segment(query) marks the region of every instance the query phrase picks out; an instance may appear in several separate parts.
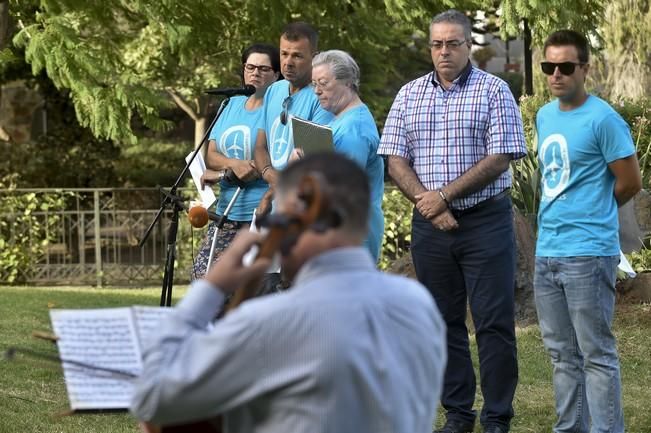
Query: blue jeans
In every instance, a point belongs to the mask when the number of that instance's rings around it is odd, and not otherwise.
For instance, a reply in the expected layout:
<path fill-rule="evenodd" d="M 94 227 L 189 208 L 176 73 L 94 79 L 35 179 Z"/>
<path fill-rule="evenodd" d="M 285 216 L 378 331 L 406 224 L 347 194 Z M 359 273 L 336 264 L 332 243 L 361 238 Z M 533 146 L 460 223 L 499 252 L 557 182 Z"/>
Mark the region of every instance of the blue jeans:
<path fill-rule="evenodd" d="M 544 344 L 552 359 L 557 418 L 554 433 L 624 433 L 624 425 L 621 398 L 621 387 L 620 370 L 615 338 L 611 330 L 614 311 L 616 268 L 620 257 L 568 257 L 562 258 L 536 257 L 534 282 L 536 307 Z"/>

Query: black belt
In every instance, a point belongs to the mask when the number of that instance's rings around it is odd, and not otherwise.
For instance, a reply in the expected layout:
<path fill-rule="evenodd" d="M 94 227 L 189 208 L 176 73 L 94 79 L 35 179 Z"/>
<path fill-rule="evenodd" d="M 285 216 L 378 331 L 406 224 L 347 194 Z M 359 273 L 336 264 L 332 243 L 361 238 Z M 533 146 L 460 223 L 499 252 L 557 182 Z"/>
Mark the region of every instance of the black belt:
<path fill-rule="evenodd" d="M 499 201 L 506 198 L 510 197 L 510 188 L 507 188 L 499 193 L 487 199 L 482 201 L 471 207 L 464 209 L 459 209 L 449 208 L 455 218 L 457 218 L 470 213 L 475 212 Z"/>

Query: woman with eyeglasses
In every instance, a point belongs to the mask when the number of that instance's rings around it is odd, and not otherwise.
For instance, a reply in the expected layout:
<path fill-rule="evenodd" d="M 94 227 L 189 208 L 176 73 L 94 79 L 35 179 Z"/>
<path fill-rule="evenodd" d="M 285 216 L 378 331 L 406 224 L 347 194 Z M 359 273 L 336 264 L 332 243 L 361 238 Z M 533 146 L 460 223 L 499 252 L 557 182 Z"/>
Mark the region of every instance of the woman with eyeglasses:
<path fill-rule="evenodd" d="M 368 177 L 371 195 L 368 224 L 368 235 L 364 244 L 368 248 L 376 262 L 379 258 L 384 228 L 384 220 L 382 208 L 382 200 L 384 188 L 384 164 L 382 159 L 377 153 L 379 142 L 379 134 L 373 117 L 367 106 L 360 100 L 359 93 L 360 71 L 356 62 L 348 53 L 338 50 L 329 50 L 316 55 L 312 63 L 312 85 L 322 107 L 336 117 L 328 124 L 332 128 L 335 151 L 343 154 L 359 164 L 365 171 Z"/>
<path fill-rule="evenodd" d="M 245 185 L 233 204 L 226 221 L 218 234 L 212 261 L 217 259 L 223 250 L 227 247 L 238 230 L 249 225 L 255 209 L 269 185 L 259 177 L 253 159 L 253 155 L 257 131 L 262 123 L 264 95 L 268 87 L 280 78 L 279 52 L 277 48 L 267 44 L 254 44 L 244 50 L 242 56 L 242 73 L 243 85 L 253 85 L 257 90 L 253 95 L 232 97 L 211 132 L 209 138 L 209 145 L 206 155 L 207 170 L 202 179 L 205 184 L 220 183 L 220 192 L 216 207 L 216 214 L 223 215 L 238 186 L 225 179 L 221 179 L 221 171 L 230 170 Z M 216 223 L 212 221 L 193 265 L 193 279 L 202 278 L 207 270 Z"/>

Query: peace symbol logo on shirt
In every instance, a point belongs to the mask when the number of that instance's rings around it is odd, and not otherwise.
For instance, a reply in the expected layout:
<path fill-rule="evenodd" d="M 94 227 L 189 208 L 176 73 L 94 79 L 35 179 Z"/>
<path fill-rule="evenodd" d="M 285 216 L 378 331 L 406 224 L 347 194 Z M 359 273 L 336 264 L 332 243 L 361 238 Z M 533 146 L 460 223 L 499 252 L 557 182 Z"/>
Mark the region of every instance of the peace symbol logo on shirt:
<path fill-rule="evenodd" d="M 281 169 L 285 167 L 287 163 L 292 150 L 293 150 L 293 144 L 291 122 L 291 114 L 286 125 L 282 125 L 280 121 L 280 117 L 275 118 L 270 131 L 269 149 L 271 164 L 277 169 Z"/>
<path fill-rule="evenodd" d="M 219 142 L 219 152 L 230 158 L 234 158 L 244 160 L 248 160 L 252 159 L 251 133 L 250 128 L 246 125 L 235 125 L 225 130 L 220 137 Z"/>
<path fill-rule="evenodd" d="M 555 198 L 564 191 L 569 182 L 570 176 L 570 163 L 567 142 L 566 138 L 561 134 L 552 134 L 545 139 L 540 148 L 540 158 L 543 167 L 542 180 L 543 199 L 551 200 Z"/>

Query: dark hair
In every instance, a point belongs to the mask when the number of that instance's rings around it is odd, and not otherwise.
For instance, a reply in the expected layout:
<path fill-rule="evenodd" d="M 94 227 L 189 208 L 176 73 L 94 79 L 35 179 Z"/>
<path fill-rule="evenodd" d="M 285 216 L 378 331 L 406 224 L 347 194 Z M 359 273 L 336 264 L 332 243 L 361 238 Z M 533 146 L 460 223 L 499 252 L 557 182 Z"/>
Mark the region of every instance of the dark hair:
<path fill-rule="evenodd" d="M 295 42 L 302 38 L 306 38 L 309 42 L 311 48 L 313 52 L 316 52 L 318 47 L 318 33 L 311 25 L 305 22 L 293 22 L 286 25 L 283 29 L 281 36 L 290 41 Z"/>
<path fill-rule="evenodd" d="M 270 60 L 272 69 L 276 72 L 280 72 L 280 62 L 279 58 L 280 56 L 278 48 L 274 46 L 269 44 L 259 43 L 255 43 L 244 49 L 241 56 L 242 64 L 246 63 L 249 56 L 254 53 L 266 54 Z"/>
<path fill-rule="evenodd" d="M 254 53 L 266 54 L 269 57 L 273 71 L 279 73 L 278 80 L 284 79 L 280 71 L 280 56 L 278 48 L 270 44 L 259 43 L 255 43 L 244 49 L 242 53 L 241 60 L 242 66 L 247 62 L 249 56 Z M 244 84 L 244 68 L 240 68 L 240 78 L 243 86 Z"/>
<path fill-rule="evenodd" d="M 578 55 L 578 59 L 580 63 L 588 63 L 589 59 L 589 44 L 587 39 L 581 34 L 572 30 L 559 30 L 550 35 L 545 42 L 543 51 L 543 55 L 545 55 L 546 51 L 549 46 L 573 46 L 576 48 Z"/>
<path fill-rule="evenodd" d="M 464 14 L 457 10 L 453 9 L 448 10 L 440 13 L 433 17 L 430 23 L 430 32 L 432 26 L 439 23 L 449 23 L 458 25 L 462 26 L 465 38 L 467 42 L 472 42 L 472 25 L 470 19 Z"/>
<path fill-rule="evenodd" d="M 370 204 L 370 190 L 368 176 L 354 161 L 340 154 L 329 152 L 327 153 L 313 154 L 288 165 L 286 169 L 281 172 L 278 181 L 278 191 L 285 192 L 296 187 L 298 183 L 306 174 L 315 173 L 323 178 L 326 184 L 325 195 L 332 210 L 333 214 L 323 217 L 327 219 L 333 217 L 341 224 L 341 228 L 351 233 L 363 235 L 367 230 L 368 211 Z"/>

